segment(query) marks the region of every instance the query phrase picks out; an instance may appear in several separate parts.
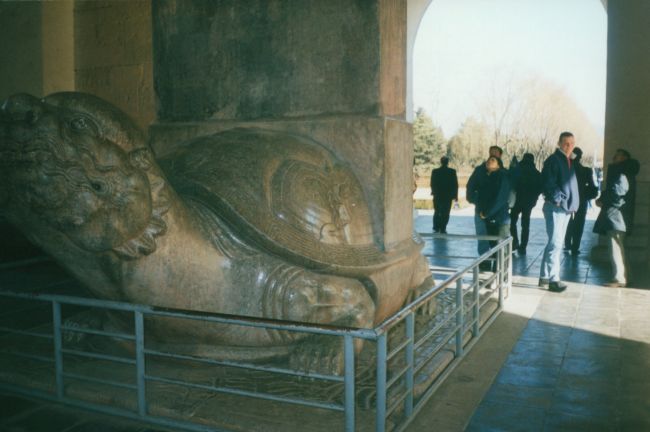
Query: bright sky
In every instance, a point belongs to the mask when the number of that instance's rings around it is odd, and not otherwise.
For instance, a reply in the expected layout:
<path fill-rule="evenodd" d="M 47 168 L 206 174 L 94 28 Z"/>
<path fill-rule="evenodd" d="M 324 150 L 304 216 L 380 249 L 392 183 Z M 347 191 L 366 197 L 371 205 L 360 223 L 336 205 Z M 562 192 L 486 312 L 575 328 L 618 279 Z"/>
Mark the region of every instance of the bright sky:
<path fill-rule="evenodd" d="M 414 49 L 414 106 L 424 108 L 443 129 L 446 137 L 453 135 L 464 119 L 471 114 L 477 117 L 484 91 L 494 81 L 501 82 L 506 77 L 524 78 L 538 76 L 564 87 L 600 133 L 604 131 L 605 102 L 607 15 L 600 0 L 433 0 L 421 22 Z"/>

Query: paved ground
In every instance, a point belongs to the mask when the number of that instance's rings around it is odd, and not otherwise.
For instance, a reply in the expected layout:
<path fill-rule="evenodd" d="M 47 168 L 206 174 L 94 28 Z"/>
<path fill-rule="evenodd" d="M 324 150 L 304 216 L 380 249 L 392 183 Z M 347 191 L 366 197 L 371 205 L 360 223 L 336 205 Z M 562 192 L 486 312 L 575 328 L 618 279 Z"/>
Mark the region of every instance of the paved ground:
<path fill-rule="evenodd" d="M 480 431 L 650 431 L 650 290 L 637 288 L 607 288 L 600 285 L 609 278 L 609 267 L 605 264 L 591 261 L 587 252 L 576 257 L 564 254 L 562 278 L 570 282 L 568 290 L 558 295 L 536 287 L 541 252 L 545 241 L 542 219 L 532 220 L 531 243 L 526 257 L 514 256 L 515 286 L 502 314 L 413 422 L 409 430 Z M 447 231 L 453 233 L 471 232 L 473 222 L 469 215 L 455 215 Z M 454 254 L 470 254 L 470 249 L 456 240 L 444 247 L 441 240 L 435 240 L 431 250 L 451 249 Z M 582 250 L 587 251 L 597 243 L 597 237 L 589 233 L 594 220 L 587 222 Z M 419 230 L 430 229 L 430 214 L 423 214 L 416 220 Z M 645 269 L 636 268 L 637 281 Z"/>
<path fill-rule="evenodd" d="M 576 257 L 566 254 L 563 258 L 562 278 L 570 283 L 569 289 L 561 295 L 537 288 L 540 256 L 545 240 L 543 221 L 535 211 L 528 254 L 514 257 L 515 284 L 505 310 L 440 388 L 411 424 L 409 431 L 611 431 L 635 431 L 650 430 L 650 343 L 650 290 L 635 288 L 610 289 L 600 286 L 609 276 L 608 265 L 591 261 L 588 252 L 598 241 L 590 232 L 593 221 L 588 221 L 582 248 L 583 253 Z M 0 396 L 0 432 L 139 432 L 156 430 L 145 425 L 9 396 Z M 424 252 L 436 255 L 437 277 L 445 278 L 446 269 L 461 265 L 477 254 L 474 241 L 454 239 L 436 239 L 428 244 Z M 454 212 L 448 231 L 455 234 L 474 233 L 471 208 Z M 417 230 L 427 233 L 431 228 L 431 213 L 423 212 L 416 220 Z M 637 276 L 647 273 L 637 269 Z M 444 255 L 457 258 L 439 258 Z"/>

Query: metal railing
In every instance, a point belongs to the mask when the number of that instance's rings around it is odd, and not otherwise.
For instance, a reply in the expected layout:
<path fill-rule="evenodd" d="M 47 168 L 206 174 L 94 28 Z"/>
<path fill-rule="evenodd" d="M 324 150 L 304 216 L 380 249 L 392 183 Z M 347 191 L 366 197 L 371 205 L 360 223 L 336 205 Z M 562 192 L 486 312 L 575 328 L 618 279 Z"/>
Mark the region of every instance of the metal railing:
<path fill-rule="evenodd" d="M 349 328 L 172 309 L 71 296 L 0 291 L 3 304 L 11 308 L 17 303 L 39 304 L 49 310 L 48 322 L 13 327 L 10 320 L 0 320 L 0 389 L 160 425 L 195 431 L 228 430 L 217 417 L 176 413 L 179 404 L 165 388 L 176 388 L 186 401 L 198 400 L 195 409 L 216 412 L 209 404 L 214 397 L 255 399 L 264 406 L 289 406 L 309 414 L 309 418 L 321 421 L 324 429 L 365 430 L 403 430 L 501 310 L 512 280 L 511 242 L 511 238 L 499 240 L 493 248 L 430 289 L 373 329 Z M 147 326 L 159 319 L 200 322 L 206 325 L 228 325 L 341 340 L 343 363 L 342 374 L 293 369 L 284 360 L 240 361 L 164 350 L 147 336 Z M 128 331 L 75 324 L 75 317 L 82 315 L 95 317 L 99 311 L 131 317 Z M 218 371 L 219 379 L 206 380 L 198 371 L 204 368 Z M 488 260 L 497 263 L 493 272 L 479 272 L 479 266 Z M 97 344 L 77 341 L 85 339 L 105 341 L 98 350 Z M 337 413 L 338 427 L 331 424 L 332 412 Z M 363 350 L 356 353 L 355 344 L 364 340 Z M 115 342 L 120 349 L 103 350 Z M 463 236 L 475 241 L 477 236 Z"/>

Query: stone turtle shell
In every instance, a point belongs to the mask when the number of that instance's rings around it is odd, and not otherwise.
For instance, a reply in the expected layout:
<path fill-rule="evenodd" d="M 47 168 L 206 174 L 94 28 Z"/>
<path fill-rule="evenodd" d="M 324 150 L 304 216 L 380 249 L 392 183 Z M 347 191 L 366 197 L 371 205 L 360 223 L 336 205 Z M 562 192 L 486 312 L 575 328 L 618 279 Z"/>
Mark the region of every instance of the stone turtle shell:
<path fill-rule="evenodd" d="M 350 169 L 339 162 L 333 154 L 312 140 L 282 132 L 254 129 L 233 129 L 228 131 L 192 140 L 178 152 L 160 161 L 167 177 L 181 197 L 199 201 L 210 209 L 247 243 L 294 263 L 314 269 L 352 275 L 368 274 L 393 262 L 402 254 L 385 254 L 379 246 L 373 231 L 373 224 L 367 201 L 359 181 Z"/>

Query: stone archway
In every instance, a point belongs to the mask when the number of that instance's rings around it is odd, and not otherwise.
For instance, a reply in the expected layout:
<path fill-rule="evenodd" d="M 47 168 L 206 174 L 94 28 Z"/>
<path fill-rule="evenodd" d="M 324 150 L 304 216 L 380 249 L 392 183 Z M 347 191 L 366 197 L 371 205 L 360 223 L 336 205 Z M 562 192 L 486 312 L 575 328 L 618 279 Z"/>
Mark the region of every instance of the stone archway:
<path fill-rule="evenodd" d="M 407 0 L 407 36 L 406 40 L 407 44 L 406 85 L 406 120 L 412 122 L 414 118 L 413 103 L 413 53 L 415 42 L 421 21 L 429 6 L 433 0 Z"/>
<path fill-rule="evenodd" d="M 646 120 L 650 115 L 650 60 L 644 51 L 650 43 L 650 31 L 645 24 L 650 17 L 650 3 L 640 0 L 599 0 L 607 14 L 608 23 L 606 105 L 604 159 L 608 162 L 616 148 L 623 147 L 629 150 L 641 163 L 641 172 L 637 180 L 637 194 L 635 228 L 635 235 L 628 243 L 631 261 L 647 262 L 650 257 L 648 250 L 650 233 L 648 228 L 650 221 L 650 151 L 647 144 L 650 140 L 650 124 Z M 413 49 L 422 18 L 434 0 L 407 0 L 406 61 L 406 121 L 413 121 Z"/>

